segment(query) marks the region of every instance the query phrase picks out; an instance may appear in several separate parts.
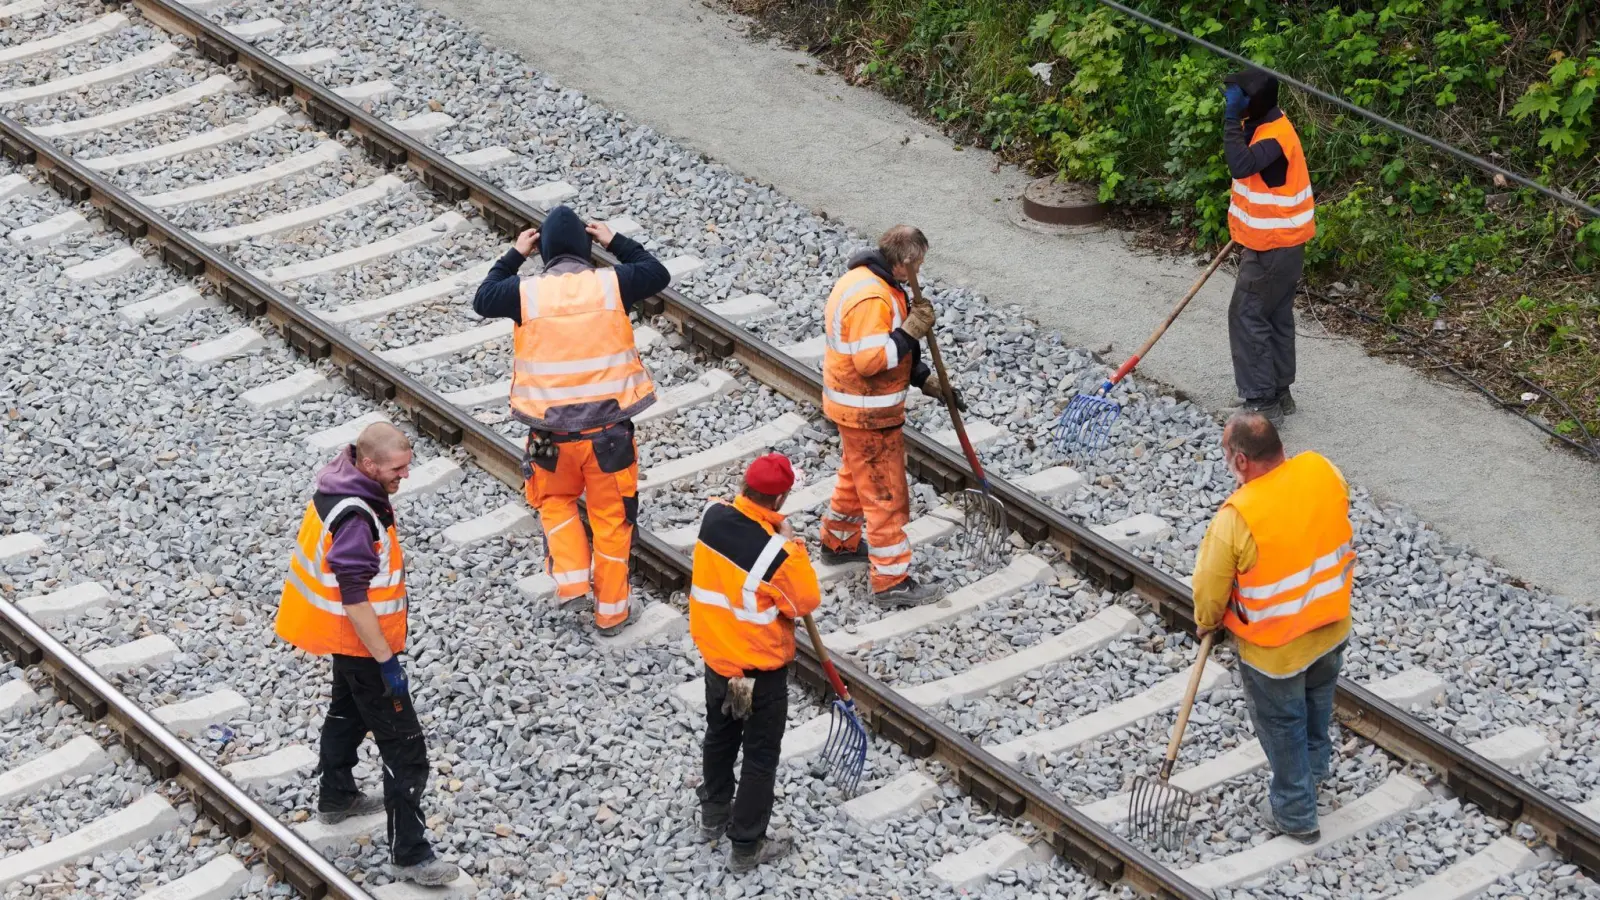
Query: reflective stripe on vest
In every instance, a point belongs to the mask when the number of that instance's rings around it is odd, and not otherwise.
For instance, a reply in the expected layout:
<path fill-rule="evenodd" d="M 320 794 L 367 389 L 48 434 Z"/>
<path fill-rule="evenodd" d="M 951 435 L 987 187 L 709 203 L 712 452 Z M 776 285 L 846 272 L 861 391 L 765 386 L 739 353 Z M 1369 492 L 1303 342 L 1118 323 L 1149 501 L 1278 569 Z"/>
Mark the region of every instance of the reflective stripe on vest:
<path fill-rule="evenodd" d="M 1353 530 L 1349 522 L 1347 492 L 1334 467 L 1319 455 L 1307 451 L 1238 489 L 1225 503 L 1241 514 L 1257 546 L 1257 561 L 1250 571 L 1238 574 L 1224 623 L 1240 639 L 1259 646 L 1278 647 L 1325 625 L 1348 617 L 1356 556 L 1352 548 Z"/>
<path fill-rule="evenodd" d="M 693 555 L 693 568 L 689 598 L 690 632 L 709 666 L 725 675 L 732 671 L 777 669 L 794 657 L 794 623 L 780 613 L 781 592 L 769 581 L 785 562 L 786 539 L 736 506 L 716 499 L 705 509 Z"/>
<path fill-rule="evenodd" d="M 1315 236 L 1315 201 L 1301 143 L 1295 130 L 1286 118 L 1281 117 L 1257 127 L 1249 142 L 1253 145 L 1265 140 L 1277 140 L 1287 162 L 1285 183 L 1278 187 L 1269 187 L 1259 173 L 1233 182 L 1230 197 L 1230 235 L 1243 246 L 1258 251 L 1302 245 Z"/>
<path fill-rule="evenodd" d="M 379 559 L 379 570 L 369 582 L 367 601 L 378 618 L 379 626 L 392 652 L 400 652 L 405 648 L 407 601 L 403 555 L 394 526 L 384 526 L 374 510 L 362 499 L 348 496 L 333 505 L 325 518 L 318 512 L 315 499 L 309 503 L 290 559 L 275 625 L 276 633 L 291 644 L 315 655 L 335 654 L 357 656 L 371 655 L 350 624 L 336 576 L 326 560 L 334 539 L 329 523 L 337 523 L 347 514 L 362 516 L 381 537 L 375 544 Z"/>
<path fill-rule="evenodd" d="M 910 382 L 910 361 L 901 359 L 890 332 L 902 325 L 907 311 L 905 297 L 864 265 L 850 270 L 837 282 L 824 309 L 825 333 L 823 410 L 826 416 L 837 424 L 859 428 L 891 427 L 904 421 L 904 406 Z M 888 303 L 889 317 L 886 328 L 864 333 L 850 333 L 846 318 L 858 303 L 869 302 L 874 298 L 880 298 Z M 855 356 L 862 353 L 881 353 L 884 370 L 872 376 L 862 376 L 856 366 Z"/>
<path fill-rule="evenodd" d="M 510 401 L 514 416 L 533 427 L 549 431 L 576 431 L 613 424 L 635 415 L 654 402 L 654 389 L 635 346 L 633 330 L 622 303 L 615 270 L 607 269 L 524 278 L 521 283 L 521 321 L 514 330 L 514 359 Z"/>

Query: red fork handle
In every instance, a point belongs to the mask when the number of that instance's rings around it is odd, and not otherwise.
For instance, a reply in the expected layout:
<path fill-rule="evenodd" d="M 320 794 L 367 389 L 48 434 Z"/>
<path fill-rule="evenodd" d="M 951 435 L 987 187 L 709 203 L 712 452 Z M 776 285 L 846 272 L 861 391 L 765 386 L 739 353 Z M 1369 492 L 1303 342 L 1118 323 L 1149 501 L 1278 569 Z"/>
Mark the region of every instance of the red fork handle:
<path fill-rule="evenodd" d="M 852 699 L 847 689 L 831 660 L 824 658 L 822 662 L 824 671 L 834 690 L 840 699 L 846 703 L 851 703 Z"/>
<path fill-rule="evenodd" d="M 1122 364 L 1109 379 L 1108 384 L 1113 385 L 1118 383 L 1123 379 L 1137 366 L 1141 359 L 1140 354 L 1135 354 Z"/>

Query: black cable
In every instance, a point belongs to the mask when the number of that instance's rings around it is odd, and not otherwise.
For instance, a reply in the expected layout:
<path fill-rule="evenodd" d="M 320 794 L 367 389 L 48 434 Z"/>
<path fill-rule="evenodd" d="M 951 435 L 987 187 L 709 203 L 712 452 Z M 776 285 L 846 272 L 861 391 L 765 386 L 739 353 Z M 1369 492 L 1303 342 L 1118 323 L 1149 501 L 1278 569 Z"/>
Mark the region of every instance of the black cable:
<path fill-rule="evenodd" d="M 1398 132 L 1469 164 L 1524 186 L 1560 203 L 1581 211 L 1593 218 L 1600 218 L 1600 210 L 1582 201 L 1568 197 L 1528 178 L 1353 104 L 1339 97 L 1246 58 L 1113 0 L 1095 0 L 1100 4 L 1248 67 L 1270 74 L 1280 81 L 1378 124 Z"/>

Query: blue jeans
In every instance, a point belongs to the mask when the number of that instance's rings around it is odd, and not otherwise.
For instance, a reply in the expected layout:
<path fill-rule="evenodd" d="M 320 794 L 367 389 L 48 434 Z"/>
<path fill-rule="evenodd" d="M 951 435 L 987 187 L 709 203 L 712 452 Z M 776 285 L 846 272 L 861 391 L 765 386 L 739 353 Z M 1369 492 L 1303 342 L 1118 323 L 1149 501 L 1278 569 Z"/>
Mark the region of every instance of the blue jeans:
<path fill-rule="evenodd" d="M 1332 748 L 1329 735 L 1337 678 L 1342 666 L 1343 643 L 1315 661 L 1301 673 L 1287 678 L 1273 678 L 1240 664 L 1246 702 L 1256 733 L 1271 767 L 1270 801 L 1278 826 L 1290 833 L 1304 833 L 1317 829 L 1317 786 L 1329 773 Z"/>

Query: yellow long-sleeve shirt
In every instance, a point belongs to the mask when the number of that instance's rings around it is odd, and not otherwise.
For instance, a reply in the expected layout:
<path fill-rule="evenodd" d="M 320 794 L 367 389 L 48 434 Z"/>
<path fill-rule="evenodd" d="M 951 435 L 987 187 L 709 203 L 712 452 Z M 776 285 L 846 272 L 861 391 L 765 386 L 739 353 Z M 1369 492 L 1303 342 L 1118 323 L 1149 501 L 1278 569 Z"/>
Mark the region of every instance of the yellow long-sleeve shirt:
<path fill-rule="evenodd" d="M 1214 518 L 1200 546 L 1193 581 L 1194 616 L 1199 629 L 1221 628 L 1237 573 L 1248 572 L 1257 562 L 1258 548 L 1245 520 L 1234 508 L 1224 506 Z M 1264 647 L 1236 639 L 1240 660 L 1267 676 L 1282 678 L 1297 674 L 1345 640 L 1351 630 L 1349 617 L 1314 630 L 1279 647 Z"/>

